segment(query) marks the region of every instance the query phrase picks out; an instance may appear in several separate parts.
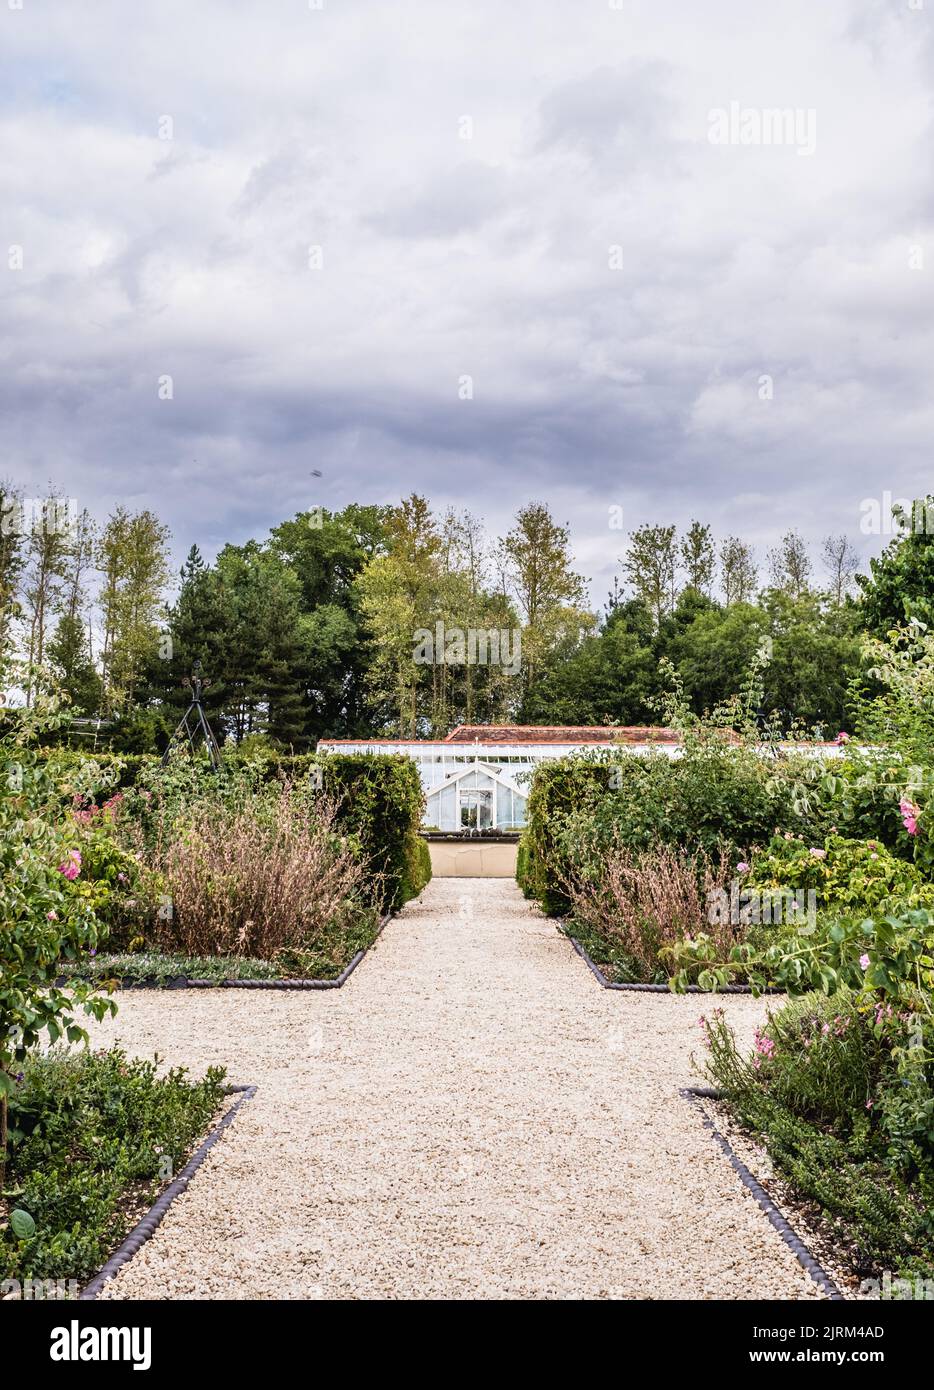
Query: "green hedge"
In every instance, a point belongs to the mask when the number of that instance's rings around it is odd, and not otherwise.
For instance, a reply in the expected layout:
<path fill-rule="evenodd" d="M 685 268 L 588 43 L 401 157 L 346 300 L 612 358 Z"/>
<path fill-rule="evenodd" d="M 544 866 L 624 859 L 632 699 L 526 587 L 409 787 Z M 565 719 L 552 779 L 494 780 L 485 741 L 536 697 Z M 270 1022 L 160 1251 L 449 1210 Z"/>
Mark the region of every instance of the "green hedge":
<path fill-rule="evenodd" d="M 611 770 L 606 762 L 595 762 L 580 758 L 569 757 L 538 765 L 534 773 L 527 805 L 527 823 L 522 835 L 517 853 L 516 879 L 526 897 L 536 899 L 548 915 L 560 915 L 567 911 L 569 904 L 558 883 L 558 836 L 568 814 L 592 809 L 608 790 Z"/>
<path fill-rule="evenodd" d="M 383 878 L 382 905 L 385 910 L 395 910 L 420 893 L 432 876 L 428 848 L 419 831 L 424 808 L 424 793 L 416 763 L 405 755 L 355 754 L 324 754 L 309 760 L 308 772 L 316 763 L 321 767 L 324 791 L 338 799 L 340 820 L 359 837 L 372 868 Z M 301 758 L 280 762 L 279 770 L 296 776 Z"/>
<path fill-rule="evenodd" d="M 677 759 L 662 753 L 571 756 L 541 764 L 535 771 L 528 801 L 528 818 L 516 875 L 525 894 L 536 899 L 548 915 L 563 915 L 571 906 L 561 887 L 562 874 L 571 870 L 584 850 L 598 857 L 604 848 L 614 843 L 636 851 L 658 842 L 715 854 L 722 844 L 744 852 L 770 839 L 776 826 L 793 824 L 797 830 L 814 829 L 814 817 L 792 810 L 795 798 L 794 765 L 789 762 L 787 774 L 746 747 L 713 742 L 688 744 Z"/>

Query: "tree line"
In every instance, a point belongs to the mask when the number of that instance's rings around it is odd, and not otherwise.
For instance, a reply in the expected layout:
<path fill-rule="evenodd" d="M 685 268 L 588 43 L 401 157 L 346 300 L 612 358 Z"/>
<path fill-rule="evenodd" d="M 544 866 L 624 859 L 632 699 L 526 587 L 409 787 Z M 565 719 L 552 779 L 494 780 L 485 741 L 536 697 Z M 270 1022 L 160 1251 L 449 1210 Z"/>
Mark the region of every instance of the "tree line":
<path fill-rule="evenodd" d="M 790 530 L 760 562 L 742 537 L 715 538 L 710 527 L 696 520 L 681 535 L 674 525 L 641 525 L 625 537 L 613 590 L 595 611 L 572 555 L 570 533 L 540 501 L 522 506 L 505 535 L 492 538 L 470 513 L 435 513 L 427 499 L 414 494 L 394 506 L 351 504 L 338 511 L 314 508 L 274 527 L 265 539 L 225 545 L 211 564 L 192 546 L 170 597 L 170 536 L 154 513 L 117 507 L 99 523 L 50 487 L 46 497 L 30 504 L 8 485 L 0 485 L 0 648 L 50 672 L 69 696 L 75 716 L 106 721 L 114 746 L 138 752 L 163 746 L 187 698 L 182 681 L 197 658 L 211 680 L 206 701 L 219 733 L 238 742 L 259 737 L 301 750 L 322 737 L 443 737 L 456 723 L 645 724 L 655 719 L 664 661 L 673 663 L 698 714 L 740 687 L 753 657 L 769 644 L 763 709 L 828 737 L 847 727 L 864 631 L 880 633 L 912 613 L 926 621 L 934 577 L 931 536 L 901 532 L 861 576 L 854 548 L 845 534 L 825 538 L 817 565 L 801 535 Z"/>

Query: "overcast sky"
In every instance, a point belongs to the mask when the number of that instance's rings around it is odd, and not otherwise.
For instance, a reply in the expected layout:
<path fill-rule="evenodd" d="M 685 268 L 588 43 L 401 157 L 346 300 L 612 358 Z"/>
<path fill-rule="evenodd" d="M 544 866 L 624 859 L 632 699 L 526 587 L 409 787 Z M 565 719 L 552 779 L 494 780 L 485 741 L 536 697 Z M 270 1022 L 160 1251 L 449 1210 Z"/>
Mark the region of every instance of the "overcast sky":
<path fill-rule="evenodd" d="M 766 548 L 789 526 L 814 539 L 845 529 L 862 550 L 885 542 L 860 534 L 860 502 L 932 489 L 934 278 L 932 122 L 934 3 L 905 0 L 704 0 L 316 0 L 31 0 L 0 0 L 1 471 L 35 493 L 49 477 L 100 516 L 116 503 L 154 508 L 170 525 L 179 557 L 195 539 L 209 555 L 309 506 L 395 500 L 412 489 L 479 514 L 497 532 L 526 499 L 544 499 L 571 528 L 579 565 L 602 600 L 625 539 L 608 519 L 622 505 L 626 525 L 700 518 Z M 763 110 L 790 111 L 785 143 L 753 143 Z"/>

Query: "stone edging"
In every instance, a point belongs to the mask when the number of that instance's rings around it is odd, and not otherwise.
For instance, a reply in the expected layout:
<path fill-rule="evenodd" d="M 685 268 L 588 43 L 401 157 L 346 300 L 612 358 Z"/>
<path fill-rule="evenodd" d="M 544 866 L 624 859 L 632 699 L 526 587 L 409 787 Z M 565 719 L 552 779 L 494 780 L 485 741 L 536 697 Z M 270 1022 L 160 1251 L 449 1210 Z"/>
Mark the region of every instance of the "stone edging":
<path fill-rule="evenodd" d="M 239 1094 L 239 1098 L 226 1112 L 214 1128 L 197 1149 L 179 1175 L 165 1189 L 101 1269 L 78 1294 L 78 1299 L 84 1301 L 95 1300 L 105 1286 L 154 1234 L 175 1198 L 185 1191 L 191 1179 L 223 1132 L 228 1127 L 243 1104 L 255 1095 L 257 1086 L 229 1086 L 227 1094 Z"/>
<path fill-rule="evenodd" d="M 353 972 L 376 943 L 393 914 L 389 913 L 382 918 L 373 939 L 368 946 L 357 952 L 340 974 L 332 980 L 316 979 L 289 979 L 247 980 L 227 979 L 219 980 L 201 979 L 184 976 L 168 977 L 164 984 L 127 979 L 120 982 L 117 987 L 122 990 L 143 990 L 166 991 L 184 989 L 241 989 L 264 990 L 311 990 L 334 989 L 342 987 Z M 67 986 L 68 976 L 56 982 Z"/>
<path fill-rule="evenodd" d="M 730 1144 L 707 1114 L 700 1103 L 704 1099 L 720 1099 L 719 1093 L 707 1088 L 689 1087 L 680 1089 L 680 1095 L 699 1112 L 704 1126 L 708 1129 L 744 1185 L 807 1273 L 831 1301 L 846 1301 L 836 1283 L 816 1260 L 768 1194 L 746 1165 L 738 1157 Z"/>
<path fill-rule="evenodd" d="M 609 981 L 578 940 L 566 933 L 561 932 L 571 943 L 578 954 L 584 961 L 602 987 L 610 990 L 659 993 L 675 996 L 675 992 L 671 990 L 667 984 L 645 983 L 626 983 Z M 752 986 L 740 984 L 730 984 L 718 990 L 706 990 L 696 985 L 689 985 L 686 992 L 710 996 L 721 994 L 753 995 Z M 760 992 L 760 997 L 764 995 L 784 995 L 786 991 L 775 988 L 768 988 Z"/>

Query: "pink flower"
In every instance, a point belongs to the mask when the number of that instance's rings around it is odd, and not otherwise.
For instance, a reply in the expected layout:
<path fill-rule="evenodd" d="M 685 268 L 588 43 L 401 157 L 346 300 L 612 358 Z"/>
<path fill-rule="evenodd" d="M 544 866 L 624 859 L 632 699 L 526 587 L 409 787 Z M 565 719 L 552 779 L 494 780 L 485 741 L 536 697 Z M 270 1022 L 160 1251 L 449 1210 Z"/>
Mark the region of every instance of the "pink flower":
<path fill-rule="evenodd" d="M 736 867 L 738 873 L 742 874 L 746 874 L 749 870 L 750 867 L 748 863 L 744 862 L 739 862 Z"/>
<path fill-rule="evenodd" d="M 70 881 L 74 881 L 80 874 L 82 861 L 82 856 L 79 850 L 75 849 L 69 851 L 64 862 L 58 866 L 60 872 Z"/>
<path fill-rule="evenodd" d="M 50 910 L 47 914 L 47 920 L 54 921 L 58 920 L 57 914 L 54 910 Z"/>
<path fill-rule="evenodd" d="M 755 1035 L 755 1052 L 760 1056 L 770 1058 L 774 1055 L 775 1045 L 774 1040 L 767 1036 L 760 1033 L 757 1028 Z"/>
<path fill-rule="evenodd" d="M 825 859 L 827 852 L 825 849 L 815 848 L 813 847 L 809 849 L 809 854 L 813 857 L 820 859 Z"/>
<path fill-rule="evenodd" d="M 920 808 L 908 799 L 903 797 L 900 802 L 900 812 L 902 816 L 904 826 L 908 834 L 913 836 L 918 834 L 917 822 L 917 818 L 920 814 Z"/>
<path fill-rule="evenodd" d="M 847 743 L 850 739 L 850 735 L 843 731 L 840 731 L 836 737 L 833 743 L 840 745 Z"/>
<path fill-rule="evenodd" d="M 869 967 L 871 962 L 868 954 L 864 953 L 859 957 L 859 963 L 863 971 L 866 971 Z"/>

